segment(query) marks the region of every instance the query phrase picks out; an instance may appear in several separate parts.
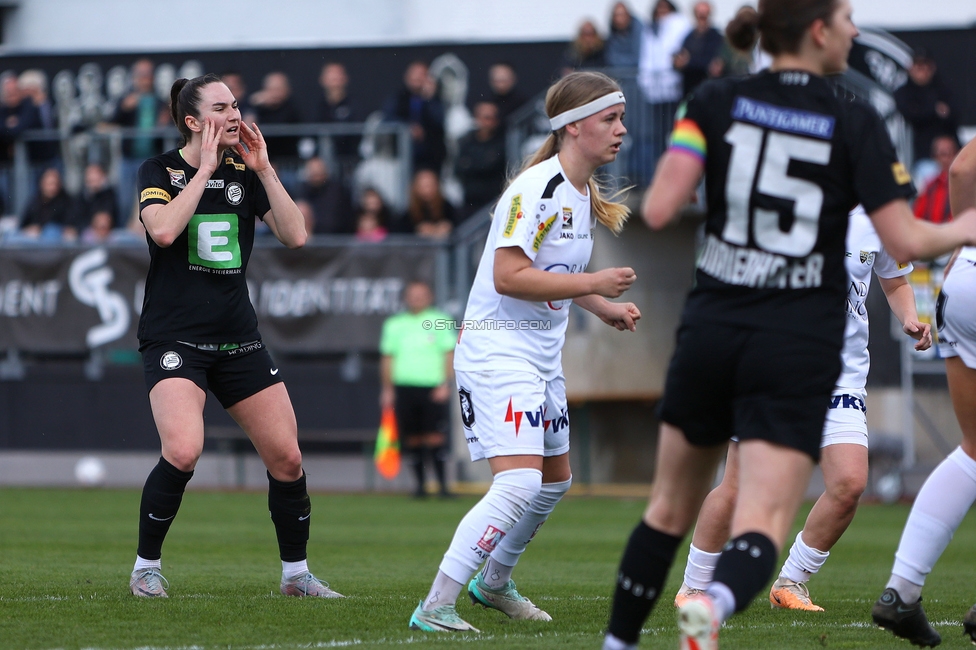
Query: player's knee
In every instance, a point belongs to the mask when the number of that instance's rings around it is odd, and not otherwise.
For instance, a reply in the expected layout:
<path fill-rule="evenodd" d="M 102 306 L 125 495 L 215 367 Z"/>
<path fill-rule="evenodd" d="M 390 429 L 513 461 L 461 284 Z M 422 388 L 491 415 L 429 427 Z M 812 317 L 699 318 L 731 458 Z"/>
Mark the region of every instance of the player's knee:
<path fill-rule="evenodd" d="M 300 450 L 296 447 L 295 449 L 285 451 L 268 463 L 268 468 L 271 473 L 280 480 L 287 481 L 297 480 L 303 474 L 302 463 L 302 456 Z"/>
<path fill-rule="evenodd" d="M 536 501 L 540 505 L 540 509 L 551 510 L 570 489 L 572 482 L 572 475 L 565 481 L 549 483 L 543 483 Z"/>
<path fill-rule="evenodd" d="M 836 502 L 843 508 L 847 510 L 856 508 L 859 500 L 866 488 L 867 480 L 867 476 L 857 475 L 845 476 L 836 481 L 828 489 Z"/>
<path fill-rule="evenodd" d="M 501 472 L 495 475 L 490 491 L 497 493 L 505 503 L 516 521 L 522 517 L 529 505 L 540 493 L 542 489 L 542 472 L 536 469 L 524 468 L 518 468 Z"/>
<path fill-rule="evenodd" d="M 172 466 L 181 471 L 186 472 L 193 471 L 202 453 L 202 447 L 194 445 L 179 445 L 177 446 L 168 446 L 164 451 L 163 456 Z"/>

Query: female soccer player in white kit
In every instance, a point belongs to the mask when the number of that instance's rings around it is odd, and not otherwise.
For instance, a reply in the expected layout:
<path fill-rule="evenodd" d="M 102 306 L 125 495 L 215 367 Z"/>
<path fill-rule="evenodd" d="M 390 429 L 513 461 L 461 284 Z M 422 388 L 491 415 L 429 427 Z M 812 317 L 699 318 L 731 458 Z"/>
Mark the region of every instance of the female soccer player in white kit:
<path fill-rule="evenodd" d="M 551 620 L 550 616 L 518 593 L 510 575 L 522 551 L 571 485 L 568 415 L 561 358 L 570 305 L 574 302 L 619 330 L 633 330 L 641 314 L 634 304 L 608 302 L 628 289 L 637 277 L 632 268 L 611 268 L 587 274 L 597 221 L 618 234 L 627 216 L 627 208 L 604 197 L 593 176 L 596 169 L 616 159 L 624 133 L 625 98 L 615 81 L 598 72 L 575 72 L 561 79 L 548 90 L 545 107 L 553 131 L 500 198 L 469 298 L 455 353 L 455 369 L 464 428 L 472 460 L 488 459 L 494 478 L 488 493 L 462 519 L 429 592 L 410 617 L 410 628 L 428 631 L 478 631 L 456 614 L 455 603 L 464 585 L 484 561 L 486 566 L 467 586 L 472 602 L 501 611 L 514 619 Z"/>
<path fill-rule="evenodd" d="M 937 324 L 940 354 L 945 358 L 949 392 L 964 440 L 929 476 L 916 497 L 897 550 L 890 580 L 872 610 L 872 619 L 879 625 L 919 646 L 936 646 L 942 638 L 929 624 L 921 605 L 921 591 L 926 579 L 976 498 L 976 247 L 968 246 L 959 250 L 947 269 L 943 287 L 937 301 Z M 959 153 L 950 170 L 950 200 L 952 214 L 959 215 L 976 205 L 976 138 Z M 964 631 L 976 644 L 976 605 L 963 618 Z"/>
<path fill-rule="evenodd" d="M 823 612 L 822 607 L 812 602 L 806 583 L 824 564 L 831 550 L 851 523 L 868 478 L 868 436 L 865 400 L 865 390 L 870 361 L 868 348 L 869 326 L 866 302 L 873 270 L 903 331 L 917 340 L 915 350 L 926 350 L 932 345 L 931 326 L 918 321 L 913 290 L 905 278 L 914 269 L 910 263 L 900 264 L 885 250 L 867 214 L 859 205 L 851 214 L 847 233 L 845 265 L 849 278 L 846 306 L 847 319 L 842 354 L 842 371 L 830 400 L 821 443 L 821 464 L 826 488 L 809 514 L 770 592 L 770 601 L 773 607 Z M 727 542 L 737 490 L 738 458 L 737 446 L 733 444 L 730 448 L 723 482 L 710 493 L 700 511 L 684 574 L 684 582 L 674 602 L 678 607 L 690 596 L 703 592 L 710 581 L 723 546 Z"/>

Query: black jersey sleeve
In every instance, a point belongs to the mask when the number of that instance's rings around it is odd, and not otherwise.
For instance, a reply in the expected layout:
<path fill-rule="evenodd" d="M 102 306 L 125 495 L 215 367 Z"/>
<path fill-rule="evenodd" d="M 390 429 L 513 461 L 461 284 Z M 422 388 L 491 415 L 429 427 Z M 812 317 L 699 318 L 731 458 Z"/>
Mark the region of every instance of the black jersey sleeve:
<path fill-rule="evenodd" d="M 151 158 L 142 163 L 138 171 L 139 205 L 140 212 L 149 205 L 166 204 L 172 200 L 170 179 L 166 170 L 158 160 Z"/>
<path fill-rule="evenodd" d="M 912 199 L 916 191 L 909 174 L 898 158 L 884 123 L 872 107 L 861 101 L 854 101 L 849 104 L 846 139 L 852 157 L 853 183 L 859 201 L 869 213 L 895 199 Z"/>

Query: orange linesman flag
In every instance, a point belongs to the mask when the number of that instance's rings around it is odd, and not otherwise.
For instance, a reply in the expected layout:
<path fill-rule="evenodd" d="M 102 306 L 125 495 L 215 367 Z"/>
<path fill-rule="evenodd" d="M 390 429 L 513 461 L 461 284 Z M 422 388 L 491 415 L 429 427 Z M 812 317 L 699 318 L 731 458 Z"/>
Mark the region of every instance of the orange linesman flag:
<path fill-rule="evenodd" d="M 393 407 L 387 407 L 383 409 L 377 438 L 374 456 L 374 462 L 379 473 L 382 477 L 388 480 L 394 479 L 399 473 L 401 461 L 397 426 Z"/>

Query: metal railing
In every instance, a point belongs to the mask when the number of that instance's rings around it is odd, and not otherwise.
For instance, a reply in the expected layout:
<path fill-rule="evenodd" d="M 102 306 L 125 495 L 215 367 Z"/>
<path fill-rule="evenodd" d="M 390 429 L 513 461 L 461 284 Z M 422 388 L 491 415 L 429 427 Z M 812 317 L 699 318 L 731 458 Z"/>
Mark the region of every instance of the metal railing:
<path fill-rule="evenodd" d="M 394 209 L 402 209 L 405 205 L 412 165 L 411 161 L 412 143 L 407 125 L 372 119 L 362 123 L 323 123 L 292 125 L 261 124 L 262 133 L 268 138 L 283 136 L 295 137 L 298 142 L 295 157 L 271 160 L 285 176 L 295 179 L 304 160 L 314 155 L 322 156 L 334 171 L 353 174 L 352 183 L 374 183 Z M 175 127 L 158 127 L 149 129 L 123 128 L 107 125 L 75 133 L 62 133 L 57 130 L 27 130 L 18 136 L 13 145 L 13 163 L 9 166 L 0 166 L 0 190 L 8 193 L 6 212 L 20 216 L 36 192 L 36 178 L 45 167 L 58 166 L 63 170 L 65 188 L 76 195 L 82 189 L 85 164 L 99 162 L 105 166 L 111 183 L 124 193 L 135 188 L 124 188 L 119 185 L 126 181 L 123 174 L 124 142 L 149 139 L 162 142 L 162 151 L 175 148 L 181 138 Z M 29 144 L 36 142 L 59 142 L 61 154 L 54 160 L 31 162 Z M 354 161 L 345 160 L 337 154 L 333 139 L 355 135 L 362 138 Z M 128 215 L 131 206 L 122 205 L 122 214 Z M 367 175 L 373 174 L 373 178 L 359 179 L 356 174 Z"/>

